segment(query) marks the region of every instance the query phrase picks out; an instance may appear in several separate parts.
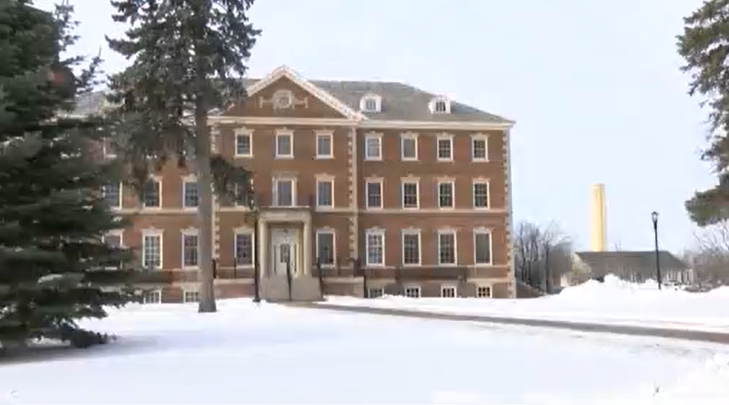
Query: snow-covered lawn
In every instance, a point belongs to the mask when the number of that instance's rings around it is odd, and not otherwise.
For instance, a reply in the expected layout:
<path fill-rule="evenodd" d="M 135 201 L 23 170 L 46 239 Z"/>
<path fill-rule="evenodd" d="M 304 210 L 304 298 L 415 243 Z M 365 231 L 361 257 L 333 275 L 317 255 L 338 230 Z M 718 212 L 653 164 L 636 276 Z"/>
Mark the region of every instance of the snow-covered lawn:
<path fill-rule="evenodd" d="M 590 281 L 579 286 L 567 288 L 558 295 L 533 299 L 508 300 L 429 298 L 414 299 L 389 296 L 368 300 L 349 297 L 329 297 L 327 303 L 335 305 L 406 309 L 442 313 L 473 315 L 483 315 L 598 323 L 729 332 L 729 286 L 704 293 L 691 293 L 667 287 L 659 291 L 655 283 L 631 284 L 610 276 L 604 282 Z"/>
<path fill-rule="evenodd" d="M 262 304 L 259 308 L 247 300 L 221 301 L 218 314 L 198 315 L 194 304 L 136 305 L 113 313 L 110 318 L 85 325 L 120 336 L 113 344 L 86 350 L 63 351 L 48 358 L 9 362 L 0 366 L 0 404 L 252 404 L 275 403 L 302 404 L 427 403 L 456 404 L 575 404 L 640 403 L 649 404 L 719 403 L 729 397 L 729 358 L 722 358 L 729 348 L 656 339 L 632 338 L 462 322 L 409 319 Z"/>

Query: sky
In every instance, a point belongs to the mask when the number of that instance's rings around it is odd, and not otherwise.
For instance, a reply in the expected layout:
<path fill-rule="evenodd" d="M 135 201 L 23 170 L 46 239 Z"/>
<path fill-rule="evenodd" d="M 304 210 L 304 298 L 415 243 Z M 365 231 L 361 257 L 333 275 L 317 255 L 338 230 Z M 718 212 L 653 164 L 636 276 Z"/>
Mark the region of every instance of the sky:
<path fill-rule="evenodd" d="M 700 99 L 687 96 L 688 76 L 679 70 L 683 60 L 676 54 L 676 37 L 682 30 L 682 19 L 700 5 L 702 0 L 509 0 L 305 0 L 258 0 L 251 11 L 252 22 L 263 31 L 250 60 L 250 77 L 261 77 L 284 63 L 308 79 L 386 80 L 404 82 L 517 121 L 512 133 L 514 220 L 557 224 L 579 249 L 589 248 L 589 207 L 592 184 L 605 183 L 607 204 L 608 247 L 626 250 L 653 250 L 652 210 L 659 212 L 659 241 L 662 248 L 680 252 L 694 243 L 696 228 L 687 217 L 683 202 L 696 190 L 713 185 L 712 169 L 699 158 L 705 144 L 707 111 L 699 108 Z M 116 72 L 125 66 L 126 60 L 106 48 L 105 35 L 120 36 L 125 29 L 111 20 L 112 9 L 107 0 L 69 0 L 75 7 L 81 38 L 73 52 L 88 55 L 102 54 L 106 72 Z M 35 0 L 37 6 L 50 10 L 55 0 Z"/>

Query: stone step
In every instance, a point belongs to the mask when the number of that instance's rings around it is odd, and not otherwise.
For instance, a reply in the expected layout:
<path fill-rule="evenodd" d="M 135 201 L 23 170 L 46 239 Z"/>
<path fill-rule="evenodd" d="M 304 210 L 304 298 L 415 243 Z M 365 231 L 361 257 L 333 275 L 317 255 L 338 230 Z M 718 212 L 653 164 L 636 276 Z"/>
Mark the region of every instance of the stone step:
<path fill-rule="evenodd" d="M 291 301 L 316 301 L 321 300 L 321 295 L 318 278 L 307 276 L 292 277 L 291 292 Z M 261 298 L 267 301 L 276 302 L 289 301 L 288 285 L 286 276 L 261 277 Z"/>

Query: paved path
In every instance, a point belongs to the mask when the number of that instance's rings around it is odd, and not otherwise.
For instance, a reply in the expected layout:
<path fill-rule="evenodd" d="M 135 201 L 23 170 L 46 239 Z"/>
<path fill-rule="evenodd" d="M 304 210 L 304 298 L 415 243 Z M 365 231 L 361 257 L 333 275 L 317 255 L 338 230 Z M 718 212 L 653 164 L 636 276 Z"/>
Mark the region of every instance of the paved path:
<path fill-rule="evenodd" d="M 729 333 L 648 327 L 617 325 L 611 325 L 582 322 L 570 322 L 551 320 L 514 318 L 483 315 L 472 315 L 448 314 L 399 309 L 341 306 L 323 303 L 291 303 L 287 305 L 298 307 L 358 313 L 396 316 L 454 321 L 478 322 L 551 328 L 587 332 L 616 334 L 633 336 L 656 337 L 724 344 L 729 345 Z"/>

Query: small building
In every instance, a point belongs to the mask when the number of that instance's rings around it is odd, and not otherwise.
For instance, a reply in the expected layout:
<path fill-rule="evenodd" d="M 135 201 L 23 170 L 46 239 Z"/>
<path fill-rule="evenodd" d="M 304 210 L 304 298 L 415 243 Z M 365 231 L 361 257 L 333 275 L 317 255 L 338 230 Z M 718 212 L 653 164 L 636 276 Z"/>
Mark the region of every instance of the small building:
<path fill-rule="evenodd" d="M 574 253 L 573 269 L 563 277 L 561 281 L 562 286 L 576 285 L 591 279 L 601 278 L 607 275 L 612 274 L 624 280 L 634 282 L 643 282 L 650 279 L 655 280 L 657 271 L 655 251 L 583 251 Z M 668 251 L 659 251 L 659 262 L 663 283 L 685 285 L 692 284 L 694 279 L 693 271 L 681 260 Z"/>

